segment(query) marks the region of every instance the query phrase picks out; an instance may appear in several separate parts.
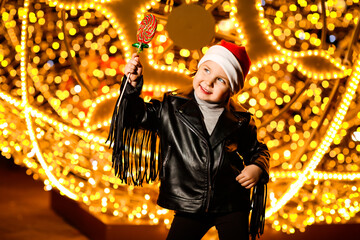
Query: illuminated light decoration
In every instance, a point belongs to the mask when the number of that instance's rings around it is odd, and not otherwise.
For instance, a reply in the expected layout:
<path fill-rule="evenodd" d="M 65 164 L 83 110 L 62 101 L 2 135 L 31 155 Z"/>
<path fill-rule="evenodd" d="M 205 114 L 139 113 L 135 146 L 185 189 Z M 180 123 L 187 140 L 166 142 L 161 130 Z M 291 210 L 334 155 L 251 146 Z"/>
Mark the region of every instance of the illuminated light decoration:
<path fill-rule="evenodd" d="M 266 142 L 272 154 L 272 169 L 270 175 L 267 221 L 275 230 L 292 233 L 297 229 L 304 231 L 306 226 L 316 223 L 345 223 L 359 211 L 359 158 L 360 146 L 350 137 L 360 122 L 360 115 L 349 108 L 349 104 L 357 104 L 359 67 L 357 62 L 352 69 L 341 64 L 331 51 L 317 50 L 292 51 L 281 46 L 270 28 L 260 29 L 276 51 L 273 55 L 264 57 L 255 61 L 251 70 L 245 91 L 238 95 L 238 101 L 250 108 L 250 112 L 256 114 L 260 138 Z M 123 184 L 111 174 L 110 153 L 106 144 L 106 128 L 109 118 L 105 116 L 99 116 L 99 112 L 107 101 L 116 99 L 119 85 L 110 83 L 110 88 L 99 87 L 99 96 L 93 99 L 82 99 L 82 90 L 78 94 L 80 99 L 75 105 L 70 88 L 67 93 L 64 89 L 66 77 L 61 81 L 62 75 L 45 78 L 40 66 L 27 64 L 27 71 L 16 72 L 17 60 L 21 67 L 25 67 L 26 53 L 32 54 L 32 61 L 36 61 L 36 56 L 47 56 L 39 47 L 40 43 L 22 50 L 15 32 L 22 22 L 16 19 L 17 12 L 6 7 L 3 19 L 6 28 L 0 30 L 9 36 L 12 45 L 1 43 L 3 48 L 18 53 L 13 64 L 0 49 L 0 61 L 4 66 L 0 75 L 0 147 L 3 154 L 7 157 L 14 156 L 15 162 L 28 168 L 27 174 L 33 174 L 33 179 L 44 179 L 45 190 L 50 190 L 56 182 L 77 196 L 79 201 L 87 205 L 92 212 L 113 215 L 131 222 L 140 220 L 148 224 L 171 223 L 171 213 L 156 206 L 151 200 L 156 198 L 157 183 L 143 187 L 141 193 Z M 110 10 L 104 10 L 99 0 L 96 5 L 88 4 L 89 11 L 82 11 L 86 4 L 81 2 L 49 1 L 67 11 L 76 21 L 67 20 L 67 23 L 75 24 L 77 20 L 90 16 L 93 8 L 108 19 L 113 18 L 112 27 L 117 26 L 116 37 L 120 41 L 116 48 L 129 58 L 131 53 L 127 37 Z M 311 131 L 319 125 L 319 120 L 327 106 L 340 106 L 330 114 L 336 118 L 325 118 L 321 134 L 325 140 L 312 139 L 306 153 L 300 156 L 296 156 L 306 145 L 306 141 L 311 138 Z M 149 49 L 147 58 L 157 71 L 166 72 L 186 73 L 185 68 L 169 66 L 156 62 L 154 51 Z M 146 100 L 152 99 L 156 92 L 171 90 L 169 83 L 159 84 L 144 85 L 143 92 Z M 333 69 L 328 72 L 315 71 L 302 62 L 304 58 L 321 60 Z M 43 8 L 32 11 L 28 25 L 29 32 L 35 42 L 34 22 L 42 25 Z M 107 37 L 96 38 L 89 47 L 72 41 L 76 39 L 69 33 L 72 48 L 68 56 L 81 49 L 92 49 Z M 344 97 L 342 102 L 330 102 L 330 90 L 336 87 L 336 82 L 347 80 L 347 85 L 339 87 Z M 107 63 L 103 69 L 97 69 L 97 76 L 113 76 L 105 71 L 111 67 L 110 51 L 101 56 L 102 61 Z M 157 8 L 158 4 L 164 4 L 164 1 L 151 1 L 143 6 L 142 14 Z M 242 42 L 248 41 L 249 32 L 243 33 L 240 24 L 233 24 L 233 31 L 243 35 Z M 27 77 L 26 104 L 21 81 L 16 81 L 18 76 Z M 227 1 L 237 7 L 232 16 L 236 20 L 241 9 L 236 1 Z M 284 192 L 294 178 L 298 191 Z M 259 15 L 261 25 L 271 24 L 264 13 Z M 73 109 L 84 103 L 84 109 L 73 113 L 68 109 Z M 290 106 L 284 116 L 274 119 L 288 105 Z M 55 44 L 50 47 L 54 53 L 62 47 Z M 106 27 L 109 20 L 102 25 L 102 18 L 98 18 L 97 25 Z M 80 118 L 79 125 L 75 125 L 70 119 Z M 55 62 L 48 58 L 45 69 Z M 48 171 L 45 172 L 40 160 L 46 163 Z M 31 146 L 31 138 L 38 142 L 37 146 Z M 168 58 L 177 61 L 178 57 L 169 54 Z M 42 145 L 48 141 L 53 145 L 46 148 Z M 62 111 L 69 111 L 68 117 L 62 116 Z M 63 92 L 55 93 L 52 85 Z M 92 62 L 88 61 L 79 63 L 88 66 Z M 114 63 L 119 70 L 121 63 Z M 26 128 L 31 124 L 32 133 Z M 297 208 L 291 208 L 292 204 L 297 204 Z M 335 41 L 342 41 L 337 35 Z M 47 173 L 52 174 L 55 178 L 50 178 Z M 47 17 L 55 13 L 47 12 Z M 130 204 L 129 195 L 134 200 Z M 75 27 L 76 33 L 82 30 Z M 208 47 L 203 47 L 202 52 L 206 51 Z M 188 52 L 184 50 L 183 55 L 187 56 Z M 72 15 L 77 11 L 82 13 Z M 60 150 L 65 154 L 60 156 Z M 298 162 L 291 161 L 300 158 Z M 340 209 L 335 212 L 330 209 Z M 84 66 L 82 71 L 88 70 Z M 284 204 L 290 200 L 291 204 Z M 93 39 L 97 36 L 93 33 Z"/>
<path fill-rule="evenodd" d="M 65 130 L 66 131 L 73 134 L 78 136 L 86 140 L 92 141 L 95 143 L 101 144 L 105 144 L 106 140 L 106 138 L 100 136 L 95 134 L 89 134 L 88 132 L 77 129 L 58 121 L 52 119 L 52 117 L 40 112 L 39 110 L 33 109 L 33 108 L 29 106 L 28 108 L 32 116 L 33 116 L 47 123 L 61 132 Z"/>
<path fill-rule="evenodd" d="M 329 144 L 322 144 L 318 149 L 321 155 L 315 155 L 313 161 L 309 165 L 307 169 L 299 176 L 299 180 L 290 186 L 289 189 L 292 193 L 288 194 L 284 194 L 282 198 L 278 201 L 278 205 L 271 208 L 267 212 L 267 217 L 269 217 L 275 212 L 281 208 L 303 185 L 307 178 L 303 177 L 307 175 L 307 171 L 311 173 L 315 168 L 320 161 L 328 146 L 329 147 L 331 142 L 326 142 Z M 282 52 L 284 55 L 298 57 L 300 54 L 301 58 L 307 54 L 310 56 L 313 55 L 318 56 L 320 52 L 316 51 L 310 51 L 302 52 L 298 53 L 293 51 L 288 51 L 281 48 L 279 44 L 275 40 L 271 44 L 276 47 L 277 50 Z M 324 52 L 321 52 L 320 55 L 328 59 L 338 68 L 342 70 L 346 70 L 345 66 L 343 66 L 338 62 L 334 62 L 336 61 Z M 345 112 L 344 109 L 339 110 L 339 113 L 335 115 L 339 119 L 335 119 L 334 122 L 340 125 L 342 121 L 347 110 L 345 106 Z M 261 26 L 264 26 L 264 22 L 265 22 L 262 18 L 264 17 L 263 10 L 260 3 L 258 3 L 257 6 L 260 11 L 260 18 Z M 332 78 L 344 77 L 343 73 L 338 74 L 336 73 L 331 74 L 327 74 L 327 77 Z M 256 67 L 262 67 L 261 63 L 257 63 L 251 70 L 257 70 Z M 333 125 L 331 125 L 337 129 L 329 129 L 328 134 L 336 131 L 338 129 Z M 299 65 L 298 69 L 300 72 L 303 67 Z M 301 72 L 306 76 L 306 69 Z M 320 76 L 320 80 L 327 79 L 322 76 Z M 319 75 L 315 75 L 314 78 L 319 78 Z M 269 34 L 269 31 L 265 31 L 265 33 Z M 311 77 L 309 73 L 307 77 Z M 325 139 L 333 139 L 328 137 Z M 344 101 L 349 103 L 349 101 L 344 100 Z M 272 40 L 272 36 L 269 40 Z M 282 200 L 287 199 L 284 201 Z M 349 73 L 349 71 L 346 72 Z"/>
<path fill-rule="evenodd" d="M 343 97 L 341 105 L 341 109 L 339 109 L 335 115 L 335 117 L 331 123 L 329 128 L 320 146 L 314 154 L 308 165 L 304 171 L 300 174 L 297 181 L 290 186 L 288 190 L 276 203 L 276 204 L 266 211 L 266 218 L 270 217 L 273 213 L 277 211 L 291 199 L 299 190 L 310 177 L 314 174 L 313 172 L 321 160 L 323 156 L 330 146 L 332 142 L 334 137 L 333 135 L 338 131 L 350 104 L 350 103 L 354 96 L 354 94 L 349 94 L 349 92 L 346 92 Z M 359 76 L 360 72 L 353 71 L 348 84 L 348 87 L 352 88 L 353 92 L 356 92 L 357 87 L 359 83 Z M 360 60 L 358 60 L 354 66 L 354 70 L 359 66 Z M 341 110 L 343 113 L 341 114 Z"/>
<path fill-rule="evenodd" d="M 120 39 L 122 39 L 126 38 L 122 34 L 123 30 L 119 27 L 119 24 L 113 24 L 116 20 L 112 16 L 113 14 L 106 9 L 104 9 L 100 6 L 97 6 L 97 9 L 101 10 L 102 13 L 106 15 L 114 26 Z M 51 99 L 48 99 L 48 101 L 53 108 L 58 114 L 58 115 L 63 117 L 62 113 L 64 109 L 60 106 L 55 104 L 61 101 L 60 100 L 60 99 L 56 97 L 52 97 Z M 122 40 L 122 44 L 127 52 L 125 52 L 125 56 L 129 57 L 127 58 L 129 59 L 130 58 L 129 45 L 128 43 L 123 40 Z M 32 78 L 35 76 L 32 71 L 33 69 L 31 65 L 29 65 L 28 68 L 28 72 Z M 59 8 L 63 8 L 70 5 L 63 5 Z M 16 37 L 14 37 L 12 41 L 16 42 Z M 58 3 L 55 1 L 53 5 L 55 6 Z M 49 0 L 50 4 L 54 2 Z M 42 91 L 43 87 L 39 89 Z M 89 7 L 94 7 L 90 5 Z"/>
<path fill-rule="evenodd" d="M 358 181 L 360 178 L 360 172 L 354 172 L 344 173 L 332 172 L 314 171 L 311 175 L 307 177 L 307 179 L 326 180 L 350 181 Z M 271 181 L 276 181 L 276 179 L 295 179 L 299 178 L 302 173 L 302 171 L 291 171 L 283 172 L 278 171 L 274 172 L 270 172 L 270 178 L 274 180 Z"/>
<path fill-rule="evenodd" d="M 305 70 L 303 65 L 299 64 L 296 58 L 285 58 L 281 59 L 283 55 L 280 55 L 276 56 L 271 56 L 267 59 L 264 59 L 257 63 L 255 62 L 251 68 L 249 74 L 253 71 L 257 71 L 267 65 L 276 62 L 280 60 L 285 61 L 289 64 L 293 65 L 296 69 L 304 75 L 306 76 L 307 75 L 311 74 L 313 75 L 307 77 L 311 78 L 312 77 L 315 79 L 325 80 L 328 79 L 335 79 L 342 78 L 346 76 L 351 73 L 349 71 L 338 73 L 333 73 L 332 75 L 328 73 L 325 76 L 321 74 L 322 73 L 318 74 L 307 73 L 307 70 Z M 309 57 L 313 54 L 308 54 Z M 297 54 L 294 53 L 293 57 Z M 305 55 L 306 54 L 302 55 L 305 56 Z"/>
<path fill-rule="evenodd" d="M 261 4 L 261 0 L 257 0 L 256 7 L 259 12 L 259 17 L 260 25 L 264 30 L 265 34 L 268 35 L 268 39 L 275 48 L 284 55 L 295 58 L 290 62 L 300 71 L 305 67 L 301 64 L 297 64 L 296 58 L 300 58 L 308 56 L 320 56 L 330 60 L 330 62 L 339 70 L 336 72 L 332 72 L 332 76 L 328 74 L 326 79 L 335 78 L 341 78 L 349 74 L 345 65 L 343 65 L 339 62 L 336 61 L 333 57 L 323 50 L 292 51 L 282 48 L 274 38 L 270 34 L 271 30 L 268 22 L 265 18 L 264 9 Z M 321 75 L 317 73 L 313 77 L 318 79 Z M 301 72 L 306 76 L 306 69 Z M 255 72 L 257 67 L 252 68 Z M 347 74 L 342 73 L 345 71 Z M 325 78 L 320 78 L 322 80 Z"/>
<path fill-rule="evenodd" d="M 360 132 L 356 131 L 354 132 L 353 132 L 352 136 L 352 140 L 356 142 L 359 142 L 360 140 Z"/>
<path fill-rule="evenodd" d="M 53 174 L 51 170 L 44 159 L 38 145 L 33 128 L 30 113 L 30 108 L 28 107 L 27 90 L 27 77 L 26 70 L 25 66 L 27 65 L 26 56 L 27 31 L 28 17 L 28 9 L 30 1 L 26 0 L 24 2 L 24 6 L 22 18 L 21 45 L 21 63 L 20 61 L 21 69 L 21 78 L 22 100 L 22 105 L 25 109 L 24 108 L 24 113 L 28 130 L 32 144 L 33 148 L 40 163 L 51 183 L 55 185 L 60 191 L 70 198 L 76 200 L 78 199 L 78 196 L 68 189 L 63 186 Z"/>
<path fill-rule="evenodd" d="M 9 103 L 17 108 L 20 107 L 22 107 L 22 101 L 20 101 L 16 99 L 15 99 L 11 96 L 6 93 L 0 91 L 0 98 Z"/>
<path fill-rule="evenodd" d="M 53 117 L 45 114 L 35 108 L 28 106 L 31 111 L 31 115 L 36 118 L 35 120 L 36 124 L 38 124 L 42 126 L 47 123 L 55 129 L 60 133 L 68 133 L 74 135 L 78 135 L 87 142 L 91 142 L 93 144 L 84 146 L 85 148 L 94 149 L 99 149 L 99 151 L 105 151 L 104 144 L 105 146 L 105 137 L 95 134 L 90 134 L 81 130 L 53 119 Z M 79 200 L 90 206 L 91 211 L 97 211 L 90 205 L 95 203 L 96 198 L 97 190 L 95 195 L 84 196 L 84 191 L 82 194 L 81 188 L 86 187 L 82 181 L 77 185 L 80 187 L 74 187 L 74 183 L 68 187 L 79 196 Z M 114 189 L 118 189 L 123 185 L 120 180 L 111 176 L 111 165 L 105 165 L 104 168 L 105 174 L 99 178 L 108 183 L 114 184 Z M 95 177 L 91 177 L 92 174 L 87 169 L 80 166 L 75 166 L 74 171 L 78 174 L 82 175 L 88 178 L 88 182 L 92 185 L 96 184 L 97 186 L 98 182 Z M 121 210 L 112 211 L 117 215 L 121 217 L 127 215 L 128 207 L 130 210 L 132 205 L 128 205 L 130 206 Z M 133 188 L 124 186 L 130 190 L 124 192 L 122 189 L 122 194 L 117 193 L 119 199 L 124 199 L 128 194 L 128 192 L 133 190 Z M 45 178 L 44 182 L 46 186 L 45 189 L 50 191 L 52 182 Z M 24 164 L 29 167 L 31 166 L 36 170 L 36 165 L 24 159 Z M 1 97 L 7 100 L 11 103 L 17 104 L 17 102 L 5 95 L 1 95 Z M 169 89 L 168 87 L 160 86 L 155 86 L 155 88 L 162 92 Z M 67 184 L 68 181 L 63 178 L 59 178 L 59 182 L 64 185 Z M 132 199 L 133 204 L 140 201 L 140 199 L 133 196 Z M 71 163 L 79 158 L 77 154 L 73 154 L 73 160 L 71 160 Z M 104 206 L 100 209 L 103 213 L 107 212 L 108 204 L 105 208 Z M 1 146 L 2 151 L 8 153 L 9 148 Z M 46 155 L 48 153 L 44 153 L 47 162 L 54 161 Z M 68 140 L 66 140 L 64 145 L 71 146 L 71 142 Z M 94 171 L 98 164 L 94 164 L 97 162 L 92 160 Z M 107 194 L 112 195 L 114 191 L 103 191 Z M 28 154 L 28 157 L 34 157 L 35 152 L 31 154 Z M 150 193 L 154 190 L 150 189 L 146 192 L 153 194 L 155 193 Z M 33 74 L 31 76 L 34 80 L 37 76 Z M 41 133 L 42 131 L 39 127 L 35 128 Z M 37 138 L 41 138 L 41 134 L 36 134 Z M 107 154 L 106 160 L 109 161 L 109 154 Z M 42 175 L 42 169 L 39 169 L 39 174 Z M 4 130 L 4 135 L 6 138 L 6 132 L 8 131 Z M 54 167 L 50 166 L 49 169 L 54 170 Z M 149 211 L 150 217 L 154 214 Z M 67 174 L 69 170 L 65 170 L 64 173 Z M 48 176 L 46 177 L 52 180 L 54 179 Z M 70 179 L 71 183 L 75 179 Z M 115 203 L 114 207 L 119 204 Z M 143 217 L 146 219 L 147 214 Z M 98 145 L 95 143 L 99 143 L 102 145 Z M 71 197 L 70 193 L 66 192 Z M 59 142 L 60 145 L 63 142 Z M 15 149 L 18 149 L 17 145 Z M 34 177 L 38 174 L 34 174 Z M 159 207 L 155 207 L 156 210 Z M 142 215 L 145 215 L 144 211 Z M 30 175 L 31 172 L 28 171 Z M 115 200 L 110 200 L 113 202 Z M 146 187 L 143 188 L 146 190 Z M 120 188 L 124 189 L 124 187 Z"/>
<path fill-rule="evenodd" d="M 98 143 L 104 144 L 106 139 L 106 138 L 101 137 L 92 135 L 89 135 L 83 132 L 68 126 L 65 124 L 58 123 L 57 121 L 52 121 L 50 116 L 47 116 L 36 111 L 37 110 L 32 109 L 31 112 L 36 115 L 36 116 L 41 118 L 45 121 L 49 120 L 49 124 L 51 124 L 55 123 L 55 125 L 59 125 L 60 127 L 65 129 L 72 133 L 74 133 L 82 137 L 86 136 L 90 136 L 91 137 L 87 139 L 93 139 L 97 140 Z M 34 75 L 31 70 L 33 69 L 29 64 L 28 67 L 28 71 L 30 74 L 30 76 L 34 77 Z M 60 112 L 62 109 L 57 106 L 53 106 L 53 107 L 59 114 L 59 116 L 61 116 Z M 117 33 L 121 33 L 122 32 L 121 28 L 117 28 Z M 108 11 L 103 9 L 102 13 L 108 13 Z M 130 52 L 127 52 L 126 55 L 130 56 Z M 51 104 L 55 102 L 50 100 L 49 103 Z M 21 65 L 26 65 L 22 61 Z M 23 94 L 23 99 L 27 96 Z M 99 98 L 104 99 L 104 95 Z M 25 73 L 23 73 L 20 75 L 25 76 Z M 23 67 L 22 71 L 26 72 L 25 71 Z M 56 98 L 58 102 L 60 100 Z M 122 37 L 122 35 L 119 36 Z M 16 41 L 15 38 L 14 41 Z M 113 19 L 115 18 L 110 18 Z"/>

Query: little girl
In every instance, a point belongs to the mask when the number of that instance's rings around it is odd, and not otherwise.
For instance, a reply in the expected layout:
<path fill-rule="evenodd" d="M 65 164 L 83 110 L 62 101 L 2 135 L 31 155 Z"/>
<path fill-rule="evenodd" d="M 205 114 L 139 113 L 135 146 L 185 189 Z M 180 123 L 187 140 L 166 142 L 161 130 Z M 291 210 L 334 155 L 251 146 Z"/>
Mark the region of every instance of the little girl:
<path fill-rule="evenodd" d="M 114 142 L 113 163 L 116 175 L 126 182 L 129 177 L 136 184 L 141 185 L 143 180 L 152 181 L 157 177 L 158 169 L 161 183 L 157 202 L 159 206 L 175 211 L 175 216 L 167 237 L 168 240 L 200 240 L 212 226 L 216 226 L 220 240 L 249 239 L 249 213 L 252 208 L 252 215 L 250 225 L 250 234 L 254 238 L 263 231 L 265 202 L 264 197 L 264 186 L 269 180 L 269 153 L 267 147 L 257 139 L 257 131 L 251 115 L 232 101 L 231 97 L 243 88 L 245 79 L 251 63 L 244 47 L 222 40 L 219 45 L 211 46 L 199 62 L 197 71 L 193 79 L 193 89 L 189 92 L 174 91 L 165 94 L 162 101 L 153 100 L 146 104 L 139 96 L 143 85 L 142 68 L 138 55 L 134 54 L 125 67 L 125 75 L 130 77 L 123 80 L 122 87 L 128 81 L 123 98 L 114 111 L 109 137 L 111 143 Z M 131 149 L 135 142 L 143 147 L 146 146 L 150 149 L 146 155 L 135 151 L 131 154 Z M 155 159 L 156 145 L 160 145 L 159 165 Z M 255 190 L 250 202 L 250 190 L 253 186 Z M 160 144 L 155 140 L 160 138 Z"/>

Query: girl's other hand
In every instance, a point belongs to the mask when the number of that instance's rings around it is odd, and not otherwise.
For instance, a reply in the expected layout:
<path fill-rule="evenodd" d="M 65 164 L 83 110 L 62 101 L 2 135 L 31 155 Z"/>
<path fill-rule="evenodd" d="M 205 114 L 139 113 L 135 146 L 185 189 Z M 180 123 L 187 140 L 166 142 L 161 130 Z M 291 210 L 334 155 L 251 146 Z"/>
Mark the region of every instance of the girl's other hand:
<path fill-rule="evenodd" d="M 139 55 L 136 53 L 135 52 L 132 56 L 132 57 L 125 66 L 124 71 L 124 73 L 127 77 L 130 72 L 130 77 L 128 80 L 130 84 L 134 87 L 138 84 L 138 81 L 142 74 L 143 69 L 141 64 L 140 62 Z"/>
<path fill-rule="evenodd" d="M 246 166 L 236 178 L 236 182 L 237 180 L 241 185 L 247 189 L 249 189 L 256 185 L 256 184 L 259 180 L 262 173 L 262 169 L 256 165 L 252 165 L 254 164 Z"/>

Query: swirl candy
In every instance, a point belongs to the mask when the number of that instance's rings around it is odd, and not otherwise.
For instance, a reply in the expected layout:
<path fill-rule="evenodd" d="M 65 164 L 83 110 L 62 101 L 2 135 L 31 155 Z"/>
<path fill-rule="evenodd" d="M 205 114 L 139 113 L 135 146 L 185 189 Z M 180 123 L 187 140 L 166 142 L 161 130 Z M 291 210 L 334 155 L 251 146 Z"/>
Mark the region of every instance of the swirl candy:
<path fill-rule="evenodd" d="M 154 37 L 157 26 L 157 21 L 155 17 L 151 14 L 148 14 L 142 21 L 140 24 L 137 34 L 137 38 L 138 42 L 144 43 L 146 44 L 150 42 L 153 37 Z"/>
<path fill-rule="evenodd" d="M 148 44 L 154 36 L 156 31 L 157 25 L 157 21 L 153 14 L 148 14 L 141 22 L 137 32 L 137 37 L 138 43 L 133 43 L 135 44 L 131 45 L 138 48 L 138 52 L 142 52 L 143 48 L 149 48 Z"/>

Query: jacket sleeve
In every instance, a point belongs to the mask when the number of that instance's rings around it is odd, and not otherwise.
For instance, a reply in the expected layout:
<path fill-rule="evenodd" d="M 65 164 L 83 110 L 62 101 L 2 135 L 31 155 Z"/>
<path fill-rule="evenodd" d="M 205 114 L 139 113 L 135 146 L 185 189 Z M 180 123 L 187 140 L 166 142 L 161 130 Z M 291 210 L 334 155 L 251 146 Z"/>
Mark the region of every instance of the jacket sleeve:
<path fill-rule="evenodd" d="M 246 166 L 247 165 L 254 164 L 261 168 L 263 171 L 260 181 L 263 183 L 267 183 L 269 180 L 270 156 L 269 151 L 266 145 L 262 142 L 258 140 L 257 133 L 257 129 L 254 121 L 252 117 L 249 123 L 248 135 L 249 139 L 249 147 L 244 156 Z"/>
<path fill-rule="evenodd" d="M 141 78 L 138 85 L 134 87 L 126 83 L 126 76 L 124 76 L 120 90 L 120 95 L 115 106 L 111 122 L 108 139 L 113 150 L 112 157 L 112 164 L 115 172 L 115 176 L 119 177 L 123 182 L 136 185 L 141 185 L 144 181 L 148 182 L 155 181 L 158 174 L 158 167 L 157 158 L 159 143 L 158 145 L 157 126 L 157 116 L 161 106 L 160 101 L 155 100 L 146 104 L 140 96 L 143 83 L 143 79 Z"/>
<path fill-rule="evenodd" d="M 138 84 L 135 88 L 129 84 L 127 84 L 124 94 L 124 98 L 121 104 L 124 108 L 124 123 L 125 127 L 129 126 L 138 128 L 157 131 L 158 123 L 158 116 L 161 109 L 161 103 L 159 100 L 153 99 L 149 102 L 145 103 L 143 99 L 139 97 L 141 93 L 141 91 L 143 84 L 143 80 L 142 76 Z M 124 76 L 124 80 L 122 81 L 121 90 L 122 90 L 126 81 L 126 76 Z"/>
<path fill-rule="evenodd" d="M 267 194 L 267 183 L 269 180 L 269 165 L 270 156 L 268 148 L 265 144 L 258 140 L 257 135 L 257 129 L 253 118 L 251 118 L 249 123 L 248 134 L 249 140 L 248 151 L 246 151 L 246 155 L 244 157 L 246 165 L 254 164 L 260 167 L 263 171 L 262 175 L 259 182 L 253 187 L 251 197 L 251 212 L 249 232 L 252 240 L 254 240 L 258 237 L 263 234 L 265 221 L 265 214 Z"/>

